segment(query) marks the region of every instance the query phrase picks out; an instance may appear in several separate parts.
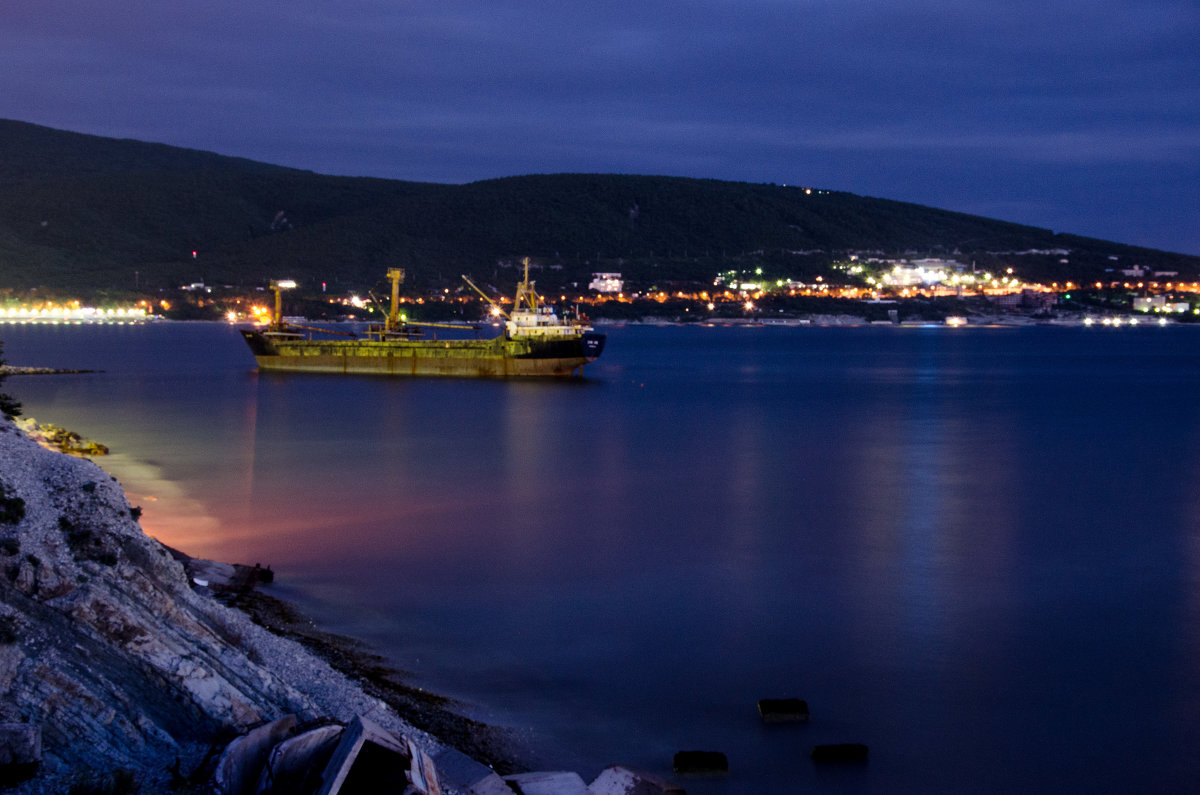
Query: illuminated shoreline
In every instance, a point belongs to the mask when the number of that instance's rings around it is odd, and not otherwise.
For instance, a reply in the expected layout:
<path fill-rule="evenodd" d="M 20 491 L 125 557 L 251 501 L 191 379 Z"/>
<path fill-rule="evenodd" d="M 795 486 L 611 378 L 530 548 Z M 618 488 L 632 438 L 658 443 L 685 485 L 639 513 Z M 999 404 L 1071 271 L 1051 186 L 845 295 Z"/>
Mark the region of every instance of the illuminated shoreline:
<path fill-rule="evenodd" d="M 106 309 L 91 307 L 56 307 L 52 306 L 34 309 L 25 307 L 11 308 L 0 308 L 0 323 L 9 324 L 85 324 L 98 323 L 107 324 L 138 323 L 161 319 L 157 316 L 149 314 L 145 308 L 141 307 Z"/>

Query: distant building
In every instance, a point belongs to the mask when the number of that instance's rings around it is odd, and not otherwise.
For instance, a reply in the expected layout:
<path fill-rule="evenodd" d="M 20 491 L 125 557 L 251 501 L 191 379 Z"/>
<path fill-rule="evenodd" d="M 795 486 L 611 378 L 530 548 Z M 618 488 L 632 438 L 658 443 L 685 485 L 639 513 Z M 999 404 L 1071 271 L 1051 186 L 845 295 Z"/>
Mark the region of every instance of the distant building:
<path fill-rule="evenodd" d="M 614 294 L 622 292 L 623 288 L 623 281 L 620 273 L 615 273 L 608 272 L 604 273 L 592 273 L 592 280 L 589 284 L 589 288 L 603 294 Z"/>
<path fill-rule="evenodd" d="M 938 284 L 948 279 L 950 275 L 961 267 L 956 261 L 933 258 L 925 258 L 900 261 L 894 264 L 891 271 L 881 275 L 885 284 L 905 287 L 909 286 Z"/>
<path fill-rule="evenodd" d="M 999 307 L 1041 310 L 1047 310 L 1054 306 L 1057 301 L 1057 294 L 1048 292 L 1043 292 L 1024 288 L 1021 292 L 998 295 L 988 296 L 988 300 Z"/>
<path fill-rule="evenodd" d="M 1182 313 L 1190 310 L 1190 303 L 1181 301 L 1168 301 L 1167 297 L 1162 295 L 1135 297 L 1133 301 L 1133 307 L 1134 311 L 1169 313 Z"/>

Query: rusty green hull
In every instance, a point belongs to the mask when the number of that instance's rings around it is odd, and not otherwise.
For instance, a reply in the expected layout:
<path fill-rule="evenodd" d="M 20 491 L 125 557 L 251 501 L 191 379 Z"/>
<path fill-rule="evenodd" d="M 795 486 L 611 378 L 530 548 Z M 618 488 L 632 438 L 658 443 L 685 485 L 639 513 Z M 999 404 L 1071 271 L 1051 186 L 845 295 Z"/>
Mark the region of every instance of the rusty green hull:
<path fill-rule="evenodd" d="M 255 357 L 260 371 L 361 374 L 422 377 L 429 376 L 488 378 L 556 377 L 564 378 L 581 376 L 584 365 L 594 361 L 603 349 L 605 338 L 602 334 L 588 333 L 561 339 L 509 339 L 502 336 L 487 340 L 312 340 L 268 335 L 256 330 L 241 330 L 242 334 Z"/>

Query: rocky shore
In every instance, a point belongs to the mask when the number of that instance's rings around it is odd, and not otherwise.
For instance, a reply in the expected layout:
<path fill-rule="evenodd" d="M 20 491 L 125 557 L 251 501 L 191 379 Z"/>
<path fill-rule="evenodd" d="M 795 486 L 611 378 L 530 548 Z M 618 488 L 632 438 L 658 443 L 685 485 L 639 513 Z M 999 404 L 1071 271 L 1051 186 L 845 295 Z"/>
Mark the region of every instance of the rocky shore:
<path fill-rule="evenodd" d="M 450 726 L 440 706 L 395 682 L 383 666 L 348 641 L 318 634 L 281 604 L 261 594 L 235 594 L 229 599 L 250 613 L 229 606 L 190 580 L 184 562 L 142 531 L 120 485 L 91 461 L 41 447 L 10 420 L 0 420 L 0 585 L 0 723 L 15 736 L 35 731 L 41 748 L 34 776 L 15 791 L 22 793 L 65 792 L 78 785 L 83 771 L 121 771 L 143 791 L 205 791 L 206 763 L 232 737 L 267 720 L 293 714 L 303 721 L 335 720 L 346 724 L 359 715 L 434 754 L 444 746 L 384 701 L 409 701 L 408 713 L 471 747 L 477 729 L 494 755 L 496 743 L 467 721 Z M 19 748 L 6 766 L 6 776 L 22 770 Z M 312 653 L 296 637 L 323 653 Z M 261 622 L 291 637 L 266 630 Z"/>

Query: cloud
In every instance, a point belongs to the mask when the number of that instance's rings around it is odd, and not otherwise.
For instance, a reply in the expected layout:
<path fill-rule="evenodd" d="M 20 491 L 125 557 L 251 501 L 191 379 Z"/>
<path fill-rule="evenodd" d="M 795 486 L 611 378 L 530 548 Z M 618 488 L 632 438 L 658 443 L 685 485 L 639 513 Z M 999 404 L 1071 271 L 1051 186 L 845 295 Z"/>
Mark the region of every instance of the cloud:
<path fill-rule="evenodd" d="M 0 115 L 93 133 L 156 140 L 325 171 L 448 181 L 552 170 L 646 171 L 732 179 L 817 172 L 857 180 L 886 158 L 925 159 L 931 182 L 977 179 L 978 170 L 965 165 L 972 157 L 999 169 L 1050 166 L 1122 173 L 1127 164 L 1172 164 L 1186 172 L 1200 171 L 1200 47 L 1200 5 L 1170 0 L 959 0 L 703 0 L 675 4 L 618 0 L 602 4 L 447 0 L 248 3 L 220 0 L 79 5 L 58 0 L 9 2 L 0 36 Z M 884 195 L 912 188 L 900 183 Z"/>

